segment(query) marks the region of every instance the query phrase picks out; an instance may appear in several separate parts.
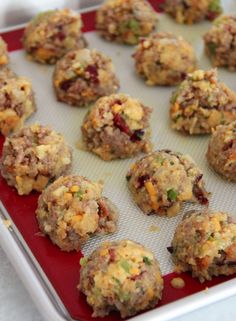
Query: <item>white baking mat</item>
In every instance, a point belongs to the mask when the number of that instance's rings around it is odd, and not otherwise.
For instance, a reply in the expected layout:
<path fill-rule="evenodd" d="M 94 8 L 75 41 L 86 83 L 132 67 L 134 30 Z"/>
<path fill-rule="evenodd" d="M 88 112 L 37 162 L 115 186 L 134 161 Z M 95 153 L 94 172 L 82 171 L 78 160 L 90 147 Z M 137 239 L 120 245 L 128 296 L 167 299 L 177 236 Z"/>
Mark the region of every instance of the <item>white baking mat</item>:
<path fill-rule="evenodd" d="M 132 200 L 131 196 L 128 190 L 125 177 L 130 165 L 135 160 L 121 160 L 106 162 L 94 155 L 76 148 L 76 144 L 81 137 L 80 126 L 88 108 L 71 107 L 57 102 L 52 88 L 51 75 L 54 67 L 43 66 L 27 60 L 23 51 L 11 52 L 11 68 L 20 75 L 25 76 L 32 80 L 33 86 L 36 93 L 37 111 L 27 123 L 39 122 L 46 125 L 50 125 L 65 136 L 66 141 L 73 147 L 73 173 L 85 176 L 95 181 L 103 179 L 105 183 L 104 194 L 108 197 L 118 206 L 120 213 L 118 231 L 111 236 L 91 238 L 83 248 L 83 252 L 86 256 L 102 241 L 108 239 L 113 240 L 126 238 L 138 241 L 152 250 L 160 262 L 162 273 L 166 274 L 172 271 L 172 265 L 169 253 L 165 248 L 170 245 L 176 225 L 181 219 L 182 215 L 172 218 L 153 216 L 145 216 Z M 135 73 L 133 60 L 131 56 L 135 48 L 104 42 L 94 31 L 86 34 L 90 47 L 100 50 L 112 57 L 121 85 L 120 91 L 140 99 L 144 104 L 153 108 L 153 113 L 151 117 L 152 139 L 155 149 L 170 149 L 191 155 L 196 162 L 203 171 L 208 191 L 212 192 L 210 207 L 214 209 L 219 209 L 230 213 L 236 217 L 236 199 L 235 195 L 236 189 L 235 184 L 225 181 L 208 167 L 205 157 L 209 136 L 193 137 L 184 136 L 170 129 L 168 116 L 169 110 L 169 99 L 174 88 L 154 87 L 147 87 L 143 80 L 137 77 Z M 210 64 L 203 51 L 202 35 L 210 27 L 210 23 L 206 22 L 192 26 L 181 26 L 176 24 L 168 17 L 161 15 L 157 31 L 171 31 L 176 34 L 180 34 L 192 44 L 196 50 L 200 67 L 206 69 L 210 68 Z M 234 90 L 236 90 L 236 74 L 221 69 L 218 77 Z M 226 1 L 228 10 L 236 10 L 236 1 Z M 184 207 L 184 211 L 189 209 L 200 207 L 188 204 Z"/>

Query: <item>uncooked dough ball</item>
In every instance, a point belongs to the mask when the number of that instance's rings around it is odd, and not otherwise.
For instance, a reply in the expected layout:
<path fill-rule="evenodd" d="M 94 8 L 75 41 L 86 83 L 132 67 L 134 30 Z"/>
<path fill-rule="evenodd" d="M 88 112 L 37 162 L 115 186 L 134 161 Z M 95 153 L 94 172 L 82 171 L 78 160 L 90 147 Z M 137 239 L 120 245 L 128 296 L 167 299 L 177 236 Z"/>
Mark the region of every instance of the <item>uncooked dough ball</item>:
<path fill-rule="evenodd" d="M 151 112 L 151 109 L 145 106 L 138 100 L 124 94 L 114 94 L 99 99 L 89 113 L 85 117 L 83 124 L 81 128 L 85 145 L 87 149 L 98 155 L 105 160 L 109 160 L 119 158 L 124 158 L 131 157 L 142 152 L 147 152 L 151 151 L 149 117 Z"/>
<path fill-rule="evenodd" d="M 101 245 L 89 256 L 81 260 L 81 264 L 79 289 L 86 295 L 88 304 L 93 308 L 93 317 L 103 317 L 107 315 L 112 311 L 119 311 L 122 318 L 130 317 L 141 311 L 155 307 L 162 296 L 163 285 L 163 281 L 159 267 L 159 265 L 152 252 L 139 244 L 129 240 L 122 240 L 120 241 L 106 242 Z"/>
<path fill-rule="evenodd" d="M 197 67 L 197 62 L 193 47 L 180 36 L 175 36 L 173 33 L 161 32 L 159 33 L 154 33 L 147 38 L 141 40 L 133 56 L 135 61 L 135 66 L 137 74 L 144 78 L 148 85 L 177 85 L 186 77 L 187 73 L 193 72 Z"/>

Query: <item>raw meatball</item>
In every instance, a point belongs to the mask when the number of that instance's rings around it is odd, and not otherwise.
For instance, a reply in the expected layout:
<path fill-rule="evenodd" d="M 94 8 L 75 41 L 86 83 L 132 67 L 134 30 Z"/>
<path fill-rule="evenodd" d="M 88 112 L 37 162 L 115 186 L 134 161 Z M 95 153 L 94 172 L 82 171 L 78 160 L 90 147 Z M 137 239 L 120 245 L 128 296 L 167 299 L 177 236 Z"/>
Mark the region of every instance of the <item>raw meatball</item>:
<path fill-rule="evenodd" d="M 80 281 L 79 288 L 86 296 L 88 304 L 93 308 L 93 317 L 104 317 L 114 310 L 119 311 L 122 318 L 130 317 L 143 310 L 154 308 L 162 297 L 163 281 L 159 267 L 159 265 L 152 252 L 139 244 L 128 240 L 122 240 L 120 241 L 106 242 L 101 245 L 88 257 L 81 259 Z"/>
<path fill-rule="evenodd" d="M 85 47 L 86 43 L 81 32 L 82 22 L 80 14 L 67 9 L 60 10 L 54 10 L 41 13 L 31 20 L 25 30 L 23 38 L 23 46 L 32 59 L 40 63 L 53 64 L 67 52 L 72 49 Z"/>
<path fill-rule="evenodd" d="M 116 207 L 106 198 L 102 196 L 102 184 L 92 182 L 86 178 L 81 176 L 66 176 L 58 178 L 55 182 L 45 189 L 39 198 L 38 203 L 38 207 L 36 213 L 40 229 L 43 233 L 49 236 L 53 243 L 65 251 L 79 250 L 81 245 L 92 235 L 96 233 L 104 234 L 116 231 L 117 218 L 118 214 Z"/>
<path fill-rule="evenodd" d="M 157 21 L 157 15 L 151 6 L 147 1 L 143 0 L 108 0 L 98 9 L 96 17 L 96 27 L 100 34 L 106 39 L 110 41 L 114 41 L 118 42 L 132 45 L 136 44 L 141 36 L 146 36 L 150 34 L 155 28 Z"/>
<path fill-rule="evenodd" d="M 173 94 L 171 99 L 170 116 L 172 128 L 187 134 L 210 134 L 214 128 L 220 124 L 223 124 L 231 122 L 236 119 L 236 94 L 227 87 L 224 83 L 218 82 L 217 77 L 217 71 L 213 69 L 212 70 L 206 71 L 198 70 L 193 73 L 188 75 L 186 80 L 182 82 L 175 92 Z"/>
<path fill-rule="evenodd" d="M 76 106 L 85 106 L 95 101 L 100 97 L 114 93 L 119 89 L 119 81 L 115 74 L 114 66 L 110 58 L 95 50 L 84 49 L 69 51 L 56 65 L 53 77 L 53 82 L 56 94 L 58 100 Z"/>
<path fill-rule="evenodd" d="M 156 151 L 140 159 L 133 164 L 126 177 L 128 182 L 128 186 L 132 194 L 134 200 L 145 214 L 154 214 L 172 216 L 177 215 L 181 209 L 182 203 L 186 201 L 208 205 L 208 201 L 209 193 L 207 193 L 204 187 L 203 175 L 201 171 L 196 165 L 190 156 L 166 150 L 159 151 Z"/>
<path fill-rule="evenodd" d="M 207 158 L 210 164 L 215 170 L 215 171 L 219 173 L 229 180 L 236 182 L 236 120 L 230 124 L 222 126 L 218 126 L 215 132 L 213 132 L 212 136 L 209 143 L 207 155 Z"/>
<path fill-rule="evenodd" d="M 9 69 L 5 67 L 3 70 L 0 70 L 0 131 L 3 135 L 7 135 L 13 131 L 19 128 L 23 125 L 25 120 L 36 110 L 34 95 L 31 83 L 27 79 L 22 77 L 18 77 Z"/>
<path fill-rule="evenodd" d="M 38 124 L 34 124 L 23 128 L 6 139 L 3 148 L 1 163 L 1 173 L 9 185 L 15 187 L 20 195 L 28 194 L 33 190 L 42 191 L 48 183 L 66 172 L 70 169 L 72 160 L 72 151 L 66 144 L 62 135 L 57 133 L 49 128 Z"/>
<path fill-rule="evenodd" d="M 187 73 L 192 72 L 197 68 L 197 62 L 194 50 L 191 45 L 180 36 L 176 36 L 171 33 L 163 32 L 153 34 L 147 38 L 141 40 L 134 54 L 136 72 L 145 79 L 148 85 L 177 85 L 184 79 Z"/>
<path fill-rule="evenodd" d="M 231 15 L 221 16 L 215 20 L 211 28 L 204 36 L 205 50 L 210 59 L 212 63 L 215 67 L 226 67 L 229 69 L 234 71 L 236 68 L 236 14 Z"/>
<path fill-rule="evenodd" d="M 211 280 L 212 276 L 225 275 L 230 275 L 236 272 L 236 224 L 226 213 L 215 211 L 205 210 L 207 211 L 195 211 L 187 213 L 180 224 L 177 227 L 172 242 L 172 246 L 167 249 L 172 253 L 172 257 L 175 264 L 175 268 L 177 272 L 191 271 L 193 277 L 197 277 L 202 283 L 206 280 Z"/>
<path fill-rule="evenodd" d="M 5 65 L 9 63 L 8 51 L 7 50 L 7 45 L 4 40 L 3 40 L 1 36 L 0 39 L 0 66 L 1 66 Z"/>
<path fill-rule="evenodd" d="M 165 0 L 164 11 L 172 16 L 177 22 L 181 24 L 185 23 L 188 24 L 192 24 L 200 21 L 204 19 L 213 20 L 222 12 L 221 1 L 219 0 Z"/>
<path fill-rule="evenodd" d="M 151 149 L 149 119 L 151 109 L 145 106 L 137 100 L 130 97 L 124 94 L 115 94 L 110 96 L 100 98 L 90 112 L 85 117 L 83 124 L 81 128 L 84 142 L 88 150 L 93 152 L 105 160 L 109 160 L 117 158 L 127 158 L 135 155 L 141 152 L 149 152 Z"/>

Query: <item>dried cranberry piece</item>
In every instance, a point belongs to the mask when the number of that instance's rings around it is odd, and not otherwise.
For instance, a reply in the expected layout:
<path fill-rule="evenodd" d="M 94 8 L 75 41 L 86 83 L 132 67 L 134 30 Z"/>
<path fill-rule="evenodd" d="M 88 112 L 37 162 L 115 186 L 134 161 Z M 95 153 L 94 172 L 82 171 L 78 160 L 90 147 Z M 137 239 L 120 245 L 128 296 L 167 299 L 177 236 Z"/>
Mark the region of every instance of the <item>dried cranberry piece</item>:
<path fill-rule="evenodd" d="M 130 130 L 125 121 L 120 115 L 121 114 L 116 113 L 113 119 L 113 121 L 115 126 L 120 129 L 120 131 L 124 132 L 125 133 L 130 136 Z"/>
<path fill-rule="evenodd" d="M 187 77 L 187 73 L 183 72 L 181 74 L 181 80 L 185 80 Z"/>
<path fill-rule="evenodd" d="M 99 201 L 98 204 L 98 212 L 99 216 L 103 217 L 107 217 L 109 216 L 109 212 L 104 202 L 103 201 Z"/>
<path fill-rule="evenodd" d="M 55 34 L 54 38 L 56 39 L 60 39 L 58 40 L 62 41 L 66 38 L 66 34 L 64 32 L 60 31 L 56 34 Z"/>
<path fill-rule="evenodd" d="M 73 79 L 67 79 L 69 80 L 62 81 L 60 84 L 60 89 L 64 90 L 65 91 L 66 91 L 70 88 L 74 81 Z"/>
<path fill-rule="evenodd" d="M 208 11 L 207 18 L 208 20 L 212 21 L 218 16 L 218 12 L 216 12 L 210 11 L 209 13 Z"/>
<path fill-rule="evenodd" d="M 122 101 L 120 99 L 116 99 L 113 103 L 113 105 L 122 105 Z"/>
<path fill-rule="evenodd" d="M 94 65 L 88 65 L 85 70 L 85 72 L 88 72 L 91 80 L 94 84 L 99 84 L 98 73 L 97 67 Z"/>
<path fill-rule="evenodd" d="M 233 146 L 234 140 L 231 140 L 223 146 L 222 151 L 227 151 L 227 150 L 232 148 Z"/>
<path fill-rule="evenodd" d="M 115 249 L 114 248 L 110 248 L 108 251 L 110 258 L 110 262 L 114 262 L 115 260 Z"/>
<path fill-rule="evenodd" d="M 138 181 L 139 186 L 138 187 L 138 188 L 142 188 L 144 185 L 145 181 L 149 180 L 150 178 L 151 177 L 147 174 L 140 176 L 137 181 Z"/>
<path fill-rule="evenodd" d="M 173 248 L 174 247 L 170 246 L 168 247 L 167 248 L 168 252 L 172 254 L 173 252 Z"/>
<path fill-rule="evenodd" d="M 203 191 L 196 183 L 193 188 L 193 193 L 199 202 L 199 203 L 203 205 L 207 205 L 209 201 L 208 200 L 205 196 Z"/>
<path fill-rule="evenodd" d="M 201 174 L 197 176 L 195 180 L 195 184 L 198 184 L 201 179 L 202 179 L 203 175 L 204 174 Z"/>
<path fill-rule="evenodd" d="M 140 129 L 139 130 L 135 130 L 131 136 L 130 139 L 132 142 L 141 141 L 142 139 L 143 134 L 144 136 L 144 131 Z"/>

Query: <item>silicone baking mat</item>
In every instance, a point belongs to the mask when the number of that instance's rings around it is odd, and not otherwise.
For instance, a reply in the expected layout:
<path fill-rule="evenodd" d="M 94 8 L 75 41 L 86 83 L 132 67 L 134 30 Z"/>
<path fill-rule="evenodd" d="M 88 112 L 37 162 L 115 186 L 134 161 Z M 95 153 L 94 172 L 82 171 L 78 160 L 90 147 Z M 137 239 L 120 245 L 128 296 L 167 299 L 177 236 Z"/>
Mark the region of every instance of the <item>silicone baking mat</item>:
<path fill-rule="evenodd" d="M 104 180 L 104 194 L 108 197 L 119 207 L 120 215 L 118 227 L 118 231 L 111 236 L 91 238 L 82 249 L 82 253 L 64 253 L 51 243 L 48 238 L 40 236 L 35 216 L 38 194 L 34 193 L 28 196 L 18 196 L 14 189 L 8 186 L 0 176 L 0 198 L 23 237 L 68 311 L 73 319 L 90 320 L 92 310 L 87 304 L 84 296 L 76 289 L 79 279 L 79 260 L 82 254 L 88 255 L 101 242 L 108 239 L 113 240 L 128 238 L 139 242 L 151 249 L 159 260 L 165 281 L 165 287 L 162 301 L 159 306 L 196 292 L 229 279 L 225 277 L 216 278 L 211 282 L 201 284 L 187 274 L 181 275 L 186 281 L 186 286 L 182 289 L 173 289 L 169 284 L 174 275 L 170 255 L 165 248 L 170 245 L 176 225 L 181 220 L 183 212 L 190 209 L 199 207 L 195 205 L 186 205 L 180 215 L 174 218 L 169 218 L 154 216 L 145 216 L 132 200 L 126 185 L 125 175 L 134 159 L 105 162 L 94 155 L 76 148 L 76 144 L 81 138 L 80 127 L 88 108 L 75 108 L 56 101 L 52 87 L 51 77 L 53 70 L 52 66 L 43 66 L 27 60 L 24 52 L 21 47 L 22 28 L 2 34 L 8 43 L 11 61 L 10 66 L 16 73 L 27 77 L 31 80 L 36 94 L 37 112 L 31 117 L 27 123 L 39 122 L 50 126 L 64 135 L 66 140 L 73 147 L 73 173 L 85 176 L 93 180 Z M 135 73 L 132 55 L 135 48 L 106 42 L 93 31 L 95 12 L 83 13 L 85 35 L 90 48 L 95 48 L 112 57 L 121 85 L 120 91 L 140 99 L 144 104 L 153 108 L 153 112 L 151 118 L 152 138 L 154 149 L 166 148 L 190 154 L 199 166 L 203 170 L 207 188 L 212 194 L 210 207 L 228 212 L 236 217 L 235 208 L 236 208 L 235 185 L 225 181 L 211 170 L 208 166 L 205 157 L 209 136 L 193 137 L 184 136 L 170 129 L 168 116 L 170 95 L 175 88 L 155 87 L 148 87 Z M 210 27 L 210 22 L 205 22 L 192 26 L 180 26 L 163 14 L 159 14 L 158 31 L 170 31 L 176 34 L 180 34 L 194 46 L 199 60 L 199 66 L 204 69 L 210 69 L 210 64 L 203 50 L 202 34 Z M 219 78 L 236 91 L 235 74 L 223 70 L 219 70 Z M 229 11 L 236 10 L 236 4 L 228 1 L 226 9 Z M 120 320 L 118 313 L 113 313 L 104 320 Z M 2 147 L 4 137 L 0 137 L 0 142 Z M 156 5 L 158 1 L 151 1 Z"/>

